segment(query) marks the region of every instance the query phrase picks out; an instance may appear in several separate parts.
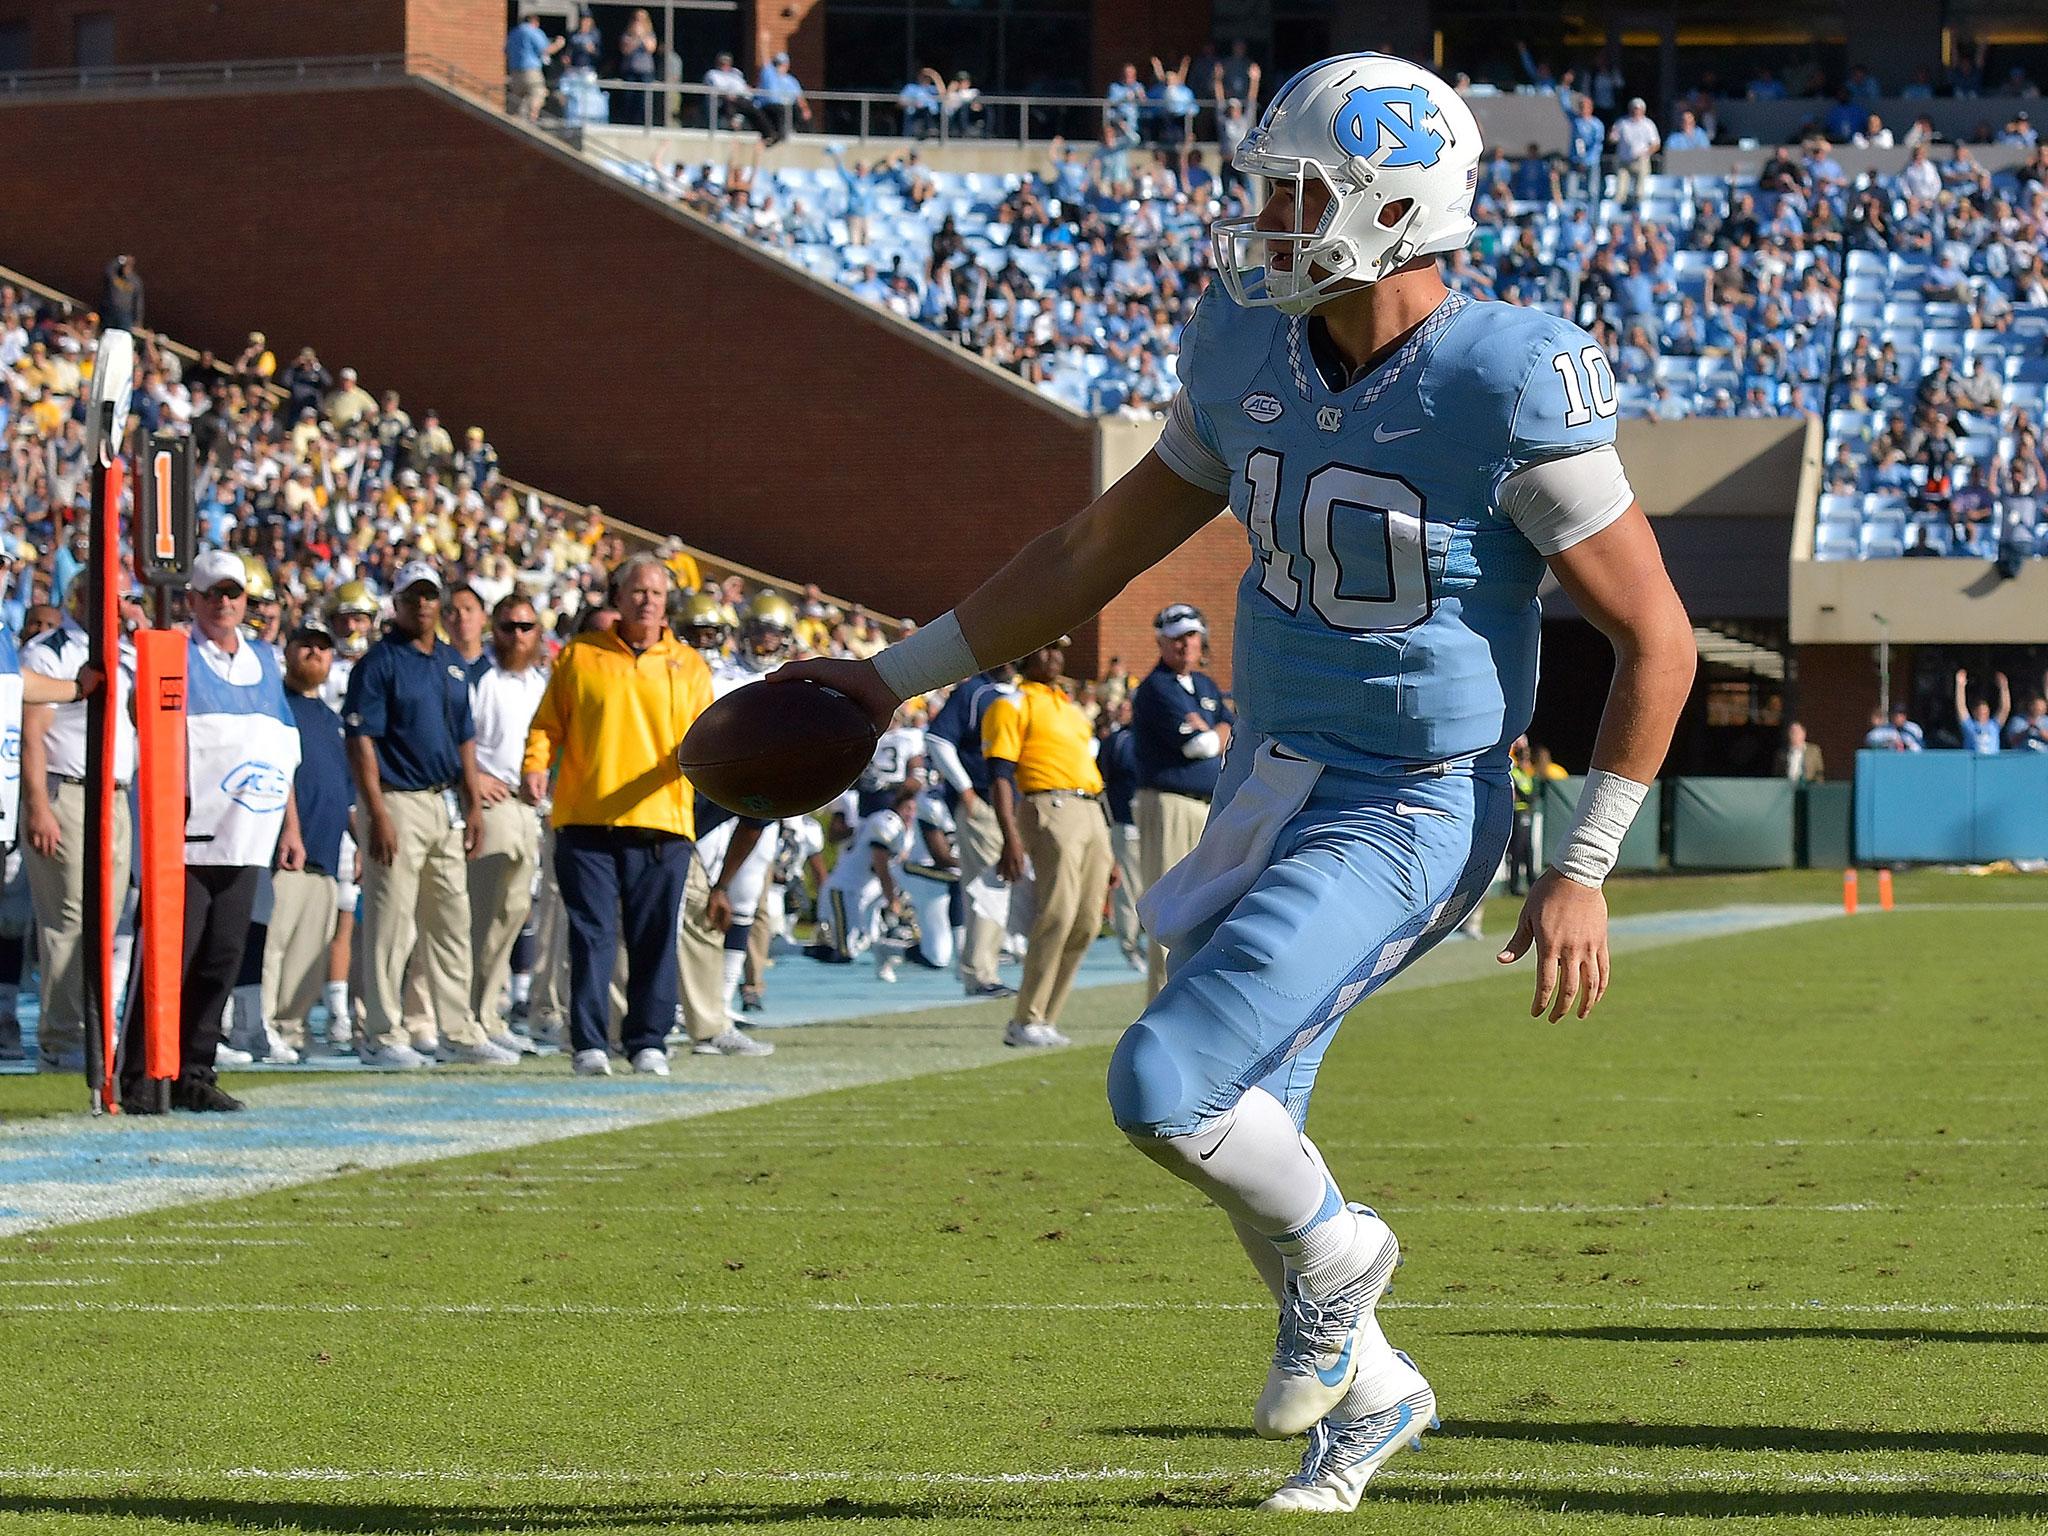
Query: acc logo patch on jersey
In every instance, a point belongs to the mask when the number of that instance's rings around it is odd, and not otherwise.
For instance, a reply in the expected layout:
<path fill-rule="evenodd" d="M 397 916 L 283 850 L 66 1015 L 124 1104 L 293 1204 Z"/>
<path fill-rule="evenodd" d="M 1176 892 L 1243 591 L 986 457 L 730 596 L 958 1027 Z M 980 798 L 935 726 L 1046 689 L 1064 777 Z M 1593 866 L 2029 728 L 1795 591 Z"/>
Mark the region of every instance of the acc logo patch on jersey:
<path fill-rule="evenodd" d="M 221 787 L 223 792 L 238 805 L 255 814 L 265 814 L 284 809 L 290 787 L 290 781 L 281 769 L 270 763 L 251 760 L 238 765 L 224 777 Z"/>
<path fill-rule="evenodd" d="M 1428 126 L 1428 118 L 1439 115 L 1426 89 L 1420 85 L 1355 88 L 1347 95 L 1333 123 L 1332 133 L 1339 147 L 1388 169 L 1411 167 L 1429 168 L 1437 163 L 1447 142 L 1445 135 Z"/>
<path fill-rule="evenodd" d="M 1241 403 L 1243 411 L 1251 419 L 1262 424 L 1271 423 L 1283 413 L 1282 403 L 1275 395 L 1263 392 L 1257 392 L 1245 397 Z"/>

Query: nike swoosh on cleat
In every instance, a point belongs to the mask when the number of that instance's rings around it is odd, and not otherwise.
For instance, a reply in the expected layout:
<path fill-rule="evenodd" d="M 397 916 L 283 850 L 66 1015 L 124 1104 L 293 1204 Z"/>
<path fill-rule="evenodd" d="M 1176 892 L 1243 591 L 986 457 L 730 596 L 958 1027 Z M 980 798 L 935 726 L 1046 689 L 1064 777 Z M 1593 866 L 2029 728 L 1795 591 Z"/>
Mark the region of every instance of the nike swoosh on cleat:
<path fill-rule="evenodd" d="M 1400 1407 L 1398 1420 L 1391 1430 L 1365 1452 L 1361 1459 L 1369 1459 L 1406 1431 L 1414 1419 L 1414 1410 L 1411 1404 L 1404 1402 Z"/>
<path fill-rule="evenodd" d="M 1394 810 L 1397 815 L 1413 817 L 1418 816 L 1449 817 L 1451 813 L 1443 809 L 1397 801 Z"/>
<path fill-rule="evenodd" d="M 1337 1387 L 1343 1380 L 1351 1359 L 1356 1341 L 1354 1336 L 1347 1338 L 1345 1345 L 1333 1366 L 1326 1368 L 1319 1366 L 1314 1370 L 1319 1381 L 1326 1387 Z"/>
<path fill-rule="evenodd" d="M 1387 443 L 1421 431 L 1421 426 L 1394 431 L 1387 431 L 1383 422 L 1374 425 L 1373 436 L 1376 443 Z"/>

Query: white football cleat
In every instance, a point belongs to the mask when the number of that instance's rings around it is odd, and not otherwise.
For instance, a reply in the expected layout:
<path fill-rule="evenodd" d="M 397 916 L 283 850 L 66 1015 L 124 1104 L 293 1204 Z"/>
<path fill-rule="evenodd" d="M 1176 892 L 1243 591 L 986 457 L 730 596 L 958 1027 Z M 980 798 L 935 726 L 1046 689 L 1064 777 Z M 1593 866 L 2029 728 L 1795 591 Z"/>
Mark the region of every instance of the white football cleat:
<path fill-rule="evenodd" d="M 632 1070 L 637 1074 L 665 1077 L 670 1075 L 669 1059 L 665 1050 L 653 1048 L 646 1048 L 634 1053 L 631 1059 Z"/>
<path fill-rule="evenodd" d="M 540 1054 L 540 1047 L 529 1037 L 508 1028 L 490 1037 L 493 1044 L 522 1056 Z"/>
<path fill-rule="evenodd" d="M 223 1069 L 250 1066 L 256 1058 L 252 1052 L 239 1049 L 222 1040 L 216 1047 L 214 1063 L 216 1069 Z"/>
<path fill-rule="evenodd" d="M 735 1027 L 729 1027 L 716 1036 L 695 1042 L 691 1048 L 693 1054 L 751 1057 L 764 1057 L 772 1054 L 775 1048 L 771 1043 L 752 1038 Z"/>
<path fill-rule="evenodd" d="M 270 1063 L 284 1065 L 296 1065 L 302 1061 L 301 1052 L 286 1042 L 274 1027 L 266 1023 L 262 1028 L 265 1047 L 263 1059 Z"/>
<path fill-rule="evenodd" d="M 1357 1220 L 1350 1260 L 1339 1272 L 1349 1271 L 1351 1277 L 1329 1283 L 1321 1292 L 1310 1291 L 1292 1265 L 1287 1269 L 1278 1335 L 1268 1377 L 1254 1410 L 1254 1429 L 1261 1438 L 1288 1438 L 1306 1431 L 1336 1410 L 1356 1377 L 1365 1328 L 1399 1261 L 1399 1245 L 1389 1226 L 1372 1209 L 1354 1204 L 1347 1207 Z"/>
<path fill-rule="evenodd" d="M 610 1076 L 612 1071 L 608 1053 L 602 1049 L 592 1048 L 576 1051 L 572 1058 L 572 1070 L 577 1076 Z"/>
<path fill-rule="evenodd" d="M 1434 1392 L 1417 1372 L 1418 1389 L 1392 1406 L 1348 1421 L 1333 1414 L 1310 1430 L 1310 1443 L 1300 1470 L 1258 1507 L 1264 1512 L 1354 1512 L 1367 1483 L 1386 1462 L 1403 1449 L 1419 1448 L 1423 1431 L 1438 1427 Z"/>

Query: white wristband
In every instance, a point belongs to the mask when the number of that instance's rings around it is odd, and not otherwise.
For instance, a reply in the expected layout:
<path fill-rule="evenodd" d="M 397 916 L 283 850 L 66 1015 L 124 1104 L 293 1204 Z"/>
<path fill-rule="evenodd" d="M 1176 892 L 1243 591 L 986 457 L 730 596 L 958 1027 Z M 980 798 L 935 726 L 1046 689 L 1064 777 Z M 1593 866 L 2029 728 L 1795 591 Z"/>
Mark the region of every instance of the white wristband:
<path fill-rule="evenodd" d="M 959 681 L 979 671 L 978 663 L 969 647 L 954 612 L 949 611 L 904 640 L 883 649 L 872 658 L 878 674 L 899 700 L 907 700 Z"/>
<path fill-rule="evenodd" d="M 1205 761 L 1219 756 L 1222 749 L 1219 735 L 1213 728 L 1189 734 L 1183 741 L 1182 752 L 1184 759 L 1192 761 Z"/>
<path fill-rule="evenodd" d="M 1597 890 L 1617 863 L 1622 843 L 1648 792 L 1648 786 L 1621 776 L 1594 769 L 1587 775 L 1572 820 L 1550 866 L 1565 878 Z"/>

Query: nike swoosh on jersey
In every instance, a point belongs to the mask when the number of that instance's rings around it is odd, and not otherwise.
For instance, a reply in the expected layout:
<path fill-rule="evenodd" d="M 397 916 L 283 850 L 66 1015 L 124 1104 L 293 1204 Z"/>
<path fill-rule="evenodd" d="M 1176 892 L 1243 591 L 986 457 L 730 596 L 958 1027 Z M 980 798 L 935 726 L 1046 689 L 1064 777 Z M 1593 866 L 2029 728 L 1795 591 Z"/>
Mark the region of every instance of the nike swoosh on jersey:
<path fill-rule="evenodd" d="M 1383 443 L 1390 442 L 1413 434 L 1422 430 L 1420 426 L 1396 431 L 1387 431 L 1384 423 L 1376 423 L 1373 429 L 1374 442 Z"/>
<path fill-rule="evenodd" d="M 1397 815 L 1406 816 L 1419 816 L 1450 817 L 1452 813 L 1443 809 L 1397 801 L 1394 810 Z"/>

